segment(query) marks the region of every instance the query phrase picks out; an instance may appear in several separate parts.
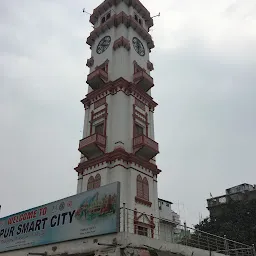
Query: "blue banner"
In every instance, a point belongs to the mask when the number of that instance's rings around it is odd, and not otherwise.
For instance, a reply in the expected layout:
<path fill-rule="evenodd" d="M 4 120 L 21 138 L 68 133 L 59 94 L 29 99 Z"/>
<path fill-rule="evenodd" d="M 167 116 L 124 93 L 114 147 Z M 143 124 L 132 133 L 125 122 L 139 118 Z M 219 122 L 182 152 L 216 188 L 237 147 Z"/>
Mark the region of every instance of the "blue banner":
<path fill-rule="evenodd" d="M 0 219 L 0 252 L 7 251 L 59 242 L 99 235 L 118 232 L 119 228 L 120 202 L 120 185 L 118 182 L 85 192 L 60 200 L 8 216 Z"/>

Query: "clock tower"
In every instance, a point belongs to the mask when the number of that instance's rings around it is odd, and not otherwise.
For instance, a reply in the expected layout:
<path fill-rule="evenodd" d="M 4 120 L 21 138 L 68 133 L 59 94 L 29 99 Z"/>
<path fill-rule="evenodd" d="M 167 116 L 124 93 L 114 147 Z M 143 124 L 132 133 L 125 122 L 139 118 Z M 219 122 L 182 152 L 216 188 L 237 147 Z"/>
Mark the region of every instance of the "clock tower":
<path fill-rule="evenodd" d="M 153 78 L 149 75 L 153 69 L 153 65 L 148 58 L 154 45 L 149 29 L 153 26 L 153 21 L 148 10 L 142 4 L 139 0 L 106 0 L 95 9 L 90 17 L 90 21 L 95 27 L 86 40 L 91 50 L 91 57 L 86 61 L 90 71 L 87 77 L 88 93 L 82 101 L 85 111 L 83 137 L 79 143 L 79 150 L 81 154 L 81 161 L 75 169 L 78 175 L 77 193 L 92 189 L 118 181 L 120 182 L 120 203 L 129 209 L 133 210 L 134 226 L 128 228 L 133 228 L 136 234 L 142 226 L 149 236 L 154 237 L 155 224 L 152 218 L 142 216 L 145 215 L 158 217 L 158 201 L 157 178 L 160 171 L 156 164 L 155 157 L 159 152 L 158 144 L 154 138 L 154 124 L 153 113 L 157 104 L 151 96 L 151 89 L 154 85 Z"/>

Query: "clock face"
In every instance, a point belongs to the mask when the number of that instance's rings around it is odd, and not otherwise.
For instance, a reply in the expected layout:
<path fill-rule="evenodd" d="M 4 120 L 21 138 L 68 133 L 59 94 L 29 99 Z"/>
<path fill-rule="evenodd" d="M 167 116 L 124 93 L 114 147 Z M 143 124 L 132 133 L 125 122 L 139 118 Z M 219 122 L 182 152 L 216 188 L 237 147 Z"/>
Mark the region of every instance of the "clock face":
<path fill-rule="evenodd" d="M 135 51 L 141 56 L 145 56 L 145 49 L 141 41 L 136 37 L 134 37 L 133 40 L 132 40 Z"/>
<path fill-rule="evenodd" d="M 105 36 L 105 37 L 101 39 L 97 47 L 96 52 L 99 54 L 103 53 L 109 46 L 111 42 L 111 37 L 109 36 Z"/>

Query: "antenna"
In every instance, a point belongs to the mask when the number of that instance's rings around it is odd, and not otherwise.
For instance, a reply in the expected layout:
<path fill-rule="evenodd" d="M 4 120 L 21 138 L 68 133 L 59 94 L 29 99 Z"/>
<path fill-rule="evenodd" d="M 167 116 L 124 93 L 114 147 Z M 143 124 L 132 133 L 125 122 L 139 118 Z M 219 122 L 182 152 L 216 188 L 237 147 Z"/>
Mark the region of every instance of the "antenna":
<path fill-rule="evenodd" d="M 89 14 L 87 15 L 92 15 L 90 13 L 85 10 L 85 9 L 84 7 L 82 11 L 83 11 L 83 13 Z"/>
<path fill-rule="evenodd" d="M 151 17 L 151 18 L 160 17 L 160 12 L 156 15 Z"/>
<path fill-rule="evenodd" d="M 85 8 L 83 8 L 82 12 L 88 15 L 92 15 L 90 13 L 85 10 Z M 93 28 L 95 27 L 93 26 L 92 26 Z"/>

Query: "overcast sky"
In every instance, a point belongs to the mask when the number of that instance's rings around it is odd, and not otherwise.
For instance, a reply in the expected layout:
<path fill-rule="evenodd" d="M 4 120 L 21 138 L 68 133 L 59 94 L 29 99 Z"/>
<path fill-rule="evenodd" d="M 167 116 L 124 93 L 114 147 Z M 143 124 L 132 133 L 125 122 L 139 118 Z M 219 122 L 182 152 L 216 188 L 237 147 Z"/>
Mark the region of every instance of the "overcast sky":
<path fill-rule="evenodd" d="M 155 135 L 161 152 L 157 159 L 158 166 L 163 171 L 159 176 L 159 196 L 174 203 L 173 208 L 180 212 L 182 219 L 194 224 L 198 222 L 199 212 L 207 217 L 206 200 L 211 193 L 215 196 L 221 195 L 226 188 L 242 183 L 256 183 L 256 2 L 251 0 L 145 0 L 143 2 L 153 16 L 161 11 L 161 17 L 155 19 L 155 25 L 151 32 L 156 46 L 151 55 L 155 70 L 152 74 L 155 80 L 155 86 L 152 93 L 154 98 L 159 104 L 155 112 Z M 82 135 L 83 115 L 84 110 L 80 101 L 87 92 L 86 76 L 88 72 L 85 61 L 90 55 L 89 46 L 84 42 L 92 29 L 88 16 L 82 13 L 82 7 L 91 12 L 102 0 L 75 0 L 0 0 L 0 65 L 1 69 L 0 114 L 1 121 L 0 132 L 0 202 L 2 209 L 0 216 L 9 214 L 71 195 L 76 192 L 77 175 L 73 169 L 79 161 L 78 142 Z"/>

